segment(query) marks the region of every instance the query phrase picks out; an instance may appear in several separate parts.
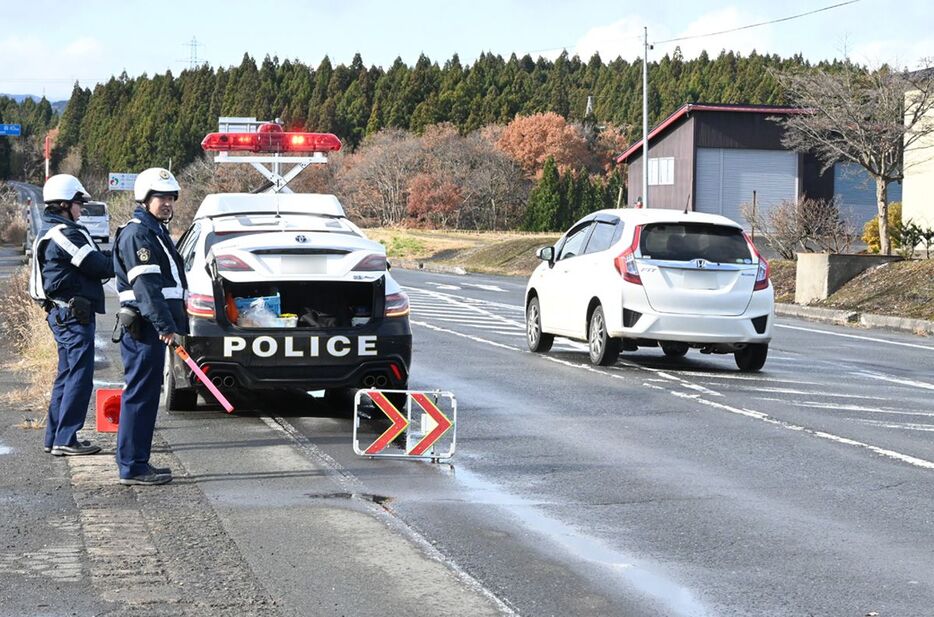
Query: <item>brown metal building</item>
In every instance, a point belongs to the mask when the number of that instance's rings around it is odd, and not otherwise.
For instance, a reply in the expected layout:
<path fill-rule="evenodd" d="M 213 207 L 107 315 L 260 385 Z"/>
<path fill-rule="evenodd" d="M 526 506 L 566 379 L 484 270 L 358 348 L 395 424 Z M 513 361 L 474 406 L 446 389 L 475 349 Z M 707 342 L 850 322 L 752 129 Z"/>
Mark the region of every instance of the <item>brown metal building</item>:
<path fill-rule="evenodd" d="M 649 132 L 649 207 L 683 209 L 688 204 L 692 210 L 720 214 L 744 224 L 742 205 L 751 202 L 755 191 L 758 208 L 766 209 L 784 200 L 793 200 L 801 197 L 832 198 L 834 193 L 834 173 L 820 173 L 820 163 L 812 154 L 789 151 L 781 143 L 783 128 L 772 117 L 803 112 L 799 108 L 754 105 L 686 104 Z M 628 204 L 633 205 L 642 195 L 642 144 L 639 140 L 615 160 L 628 165 Z"/>

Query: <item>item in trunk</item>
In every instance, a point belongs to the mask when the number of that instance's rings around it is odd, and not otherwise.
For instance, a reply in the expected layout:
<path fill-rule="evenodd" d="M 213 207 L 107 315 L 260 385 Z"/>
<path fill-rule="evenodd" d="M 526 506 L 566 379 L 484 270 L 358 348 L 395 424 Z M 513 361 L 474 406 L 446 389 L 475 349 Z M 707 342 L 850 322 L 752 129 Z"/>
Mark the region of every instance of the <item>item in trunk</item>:
<path fill-rule="evenodd" d="M 334 316 L 325 314 L 314 309 L 306 308 L 305 311 L 299 320 L 299 324 L 317 328 L 337 327 L 338 323 L 338 319 Z"/>

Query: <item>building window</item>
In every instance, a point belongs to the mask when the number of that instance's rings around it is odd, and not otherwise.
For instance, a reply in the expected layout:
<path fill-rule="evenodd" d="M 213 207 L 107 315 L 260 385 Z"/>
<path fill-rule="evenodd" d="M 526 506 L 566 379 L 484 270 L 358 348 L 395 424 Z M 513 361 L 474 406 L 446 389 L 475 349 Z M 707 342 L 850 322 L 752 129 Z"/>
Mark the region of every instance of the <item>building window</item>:
<path fill-rule="evenodd" d="M 650 158 L 648 169 L 648 185 L 674 185 L 674 157 L 665 157 L 663 158 Z"/>

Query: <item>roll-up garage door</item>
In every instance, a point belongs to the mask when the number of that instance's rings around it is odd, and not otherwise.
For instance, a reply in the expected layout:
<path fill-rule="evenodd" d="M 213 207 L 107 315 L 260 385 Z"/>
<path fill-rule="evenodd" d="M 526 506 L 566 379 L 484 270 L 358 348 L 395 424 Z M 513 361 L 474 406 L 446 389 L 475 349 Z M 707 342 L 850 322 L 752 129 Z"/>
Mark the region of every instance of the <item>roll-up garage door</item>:
<path fill-rule="evenodd" d="M 696 184 L 697 198 L 695 202 L 696 211 L 723 215 L 747 227 L 749 226 L 742 214 L 743 205 L 752 202 L 753 191 L 757 191 L 757 212 L 764 216 L 767 210 L 784 200 L 795 200 L 798 189 L 798 154 L 787 151 L 705 148 L 697 148 Z"/>

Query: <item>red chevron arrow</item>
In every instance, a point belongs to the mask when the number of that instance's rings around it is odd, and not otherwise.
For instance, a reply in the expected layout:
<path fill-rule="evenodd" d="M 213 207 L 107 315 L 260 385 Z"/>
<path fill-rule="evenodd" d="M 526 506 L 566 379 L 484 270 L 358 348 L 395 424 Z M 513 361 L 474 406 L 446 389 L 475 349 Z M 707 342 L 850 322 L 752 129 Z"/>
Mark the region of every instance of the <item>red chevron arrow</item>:
<path fill-rule="evenodd" d="M 365 454 L 376 454 L 382 450 L 405 430 L 408 425 L 408 421 L 403 417 L 395 406 L 381 393 L 377 391 L 368 391 L 367 394 L 373 401 L 393 423 L 384 433 L 365 450 Z"/>
<path fill-rule="evenodd" d="M 445 433 L 451 428 L 452 423 L 435 404 L 428 399 L 424 394 L 414 392 L 411 396 L 416 403 L 420 406 L 434 419 L 437 424 L 435 428 L 419 441 L 414 448 L 407 453 L 411 455 L 421 455 L 430 447 Z"/>

